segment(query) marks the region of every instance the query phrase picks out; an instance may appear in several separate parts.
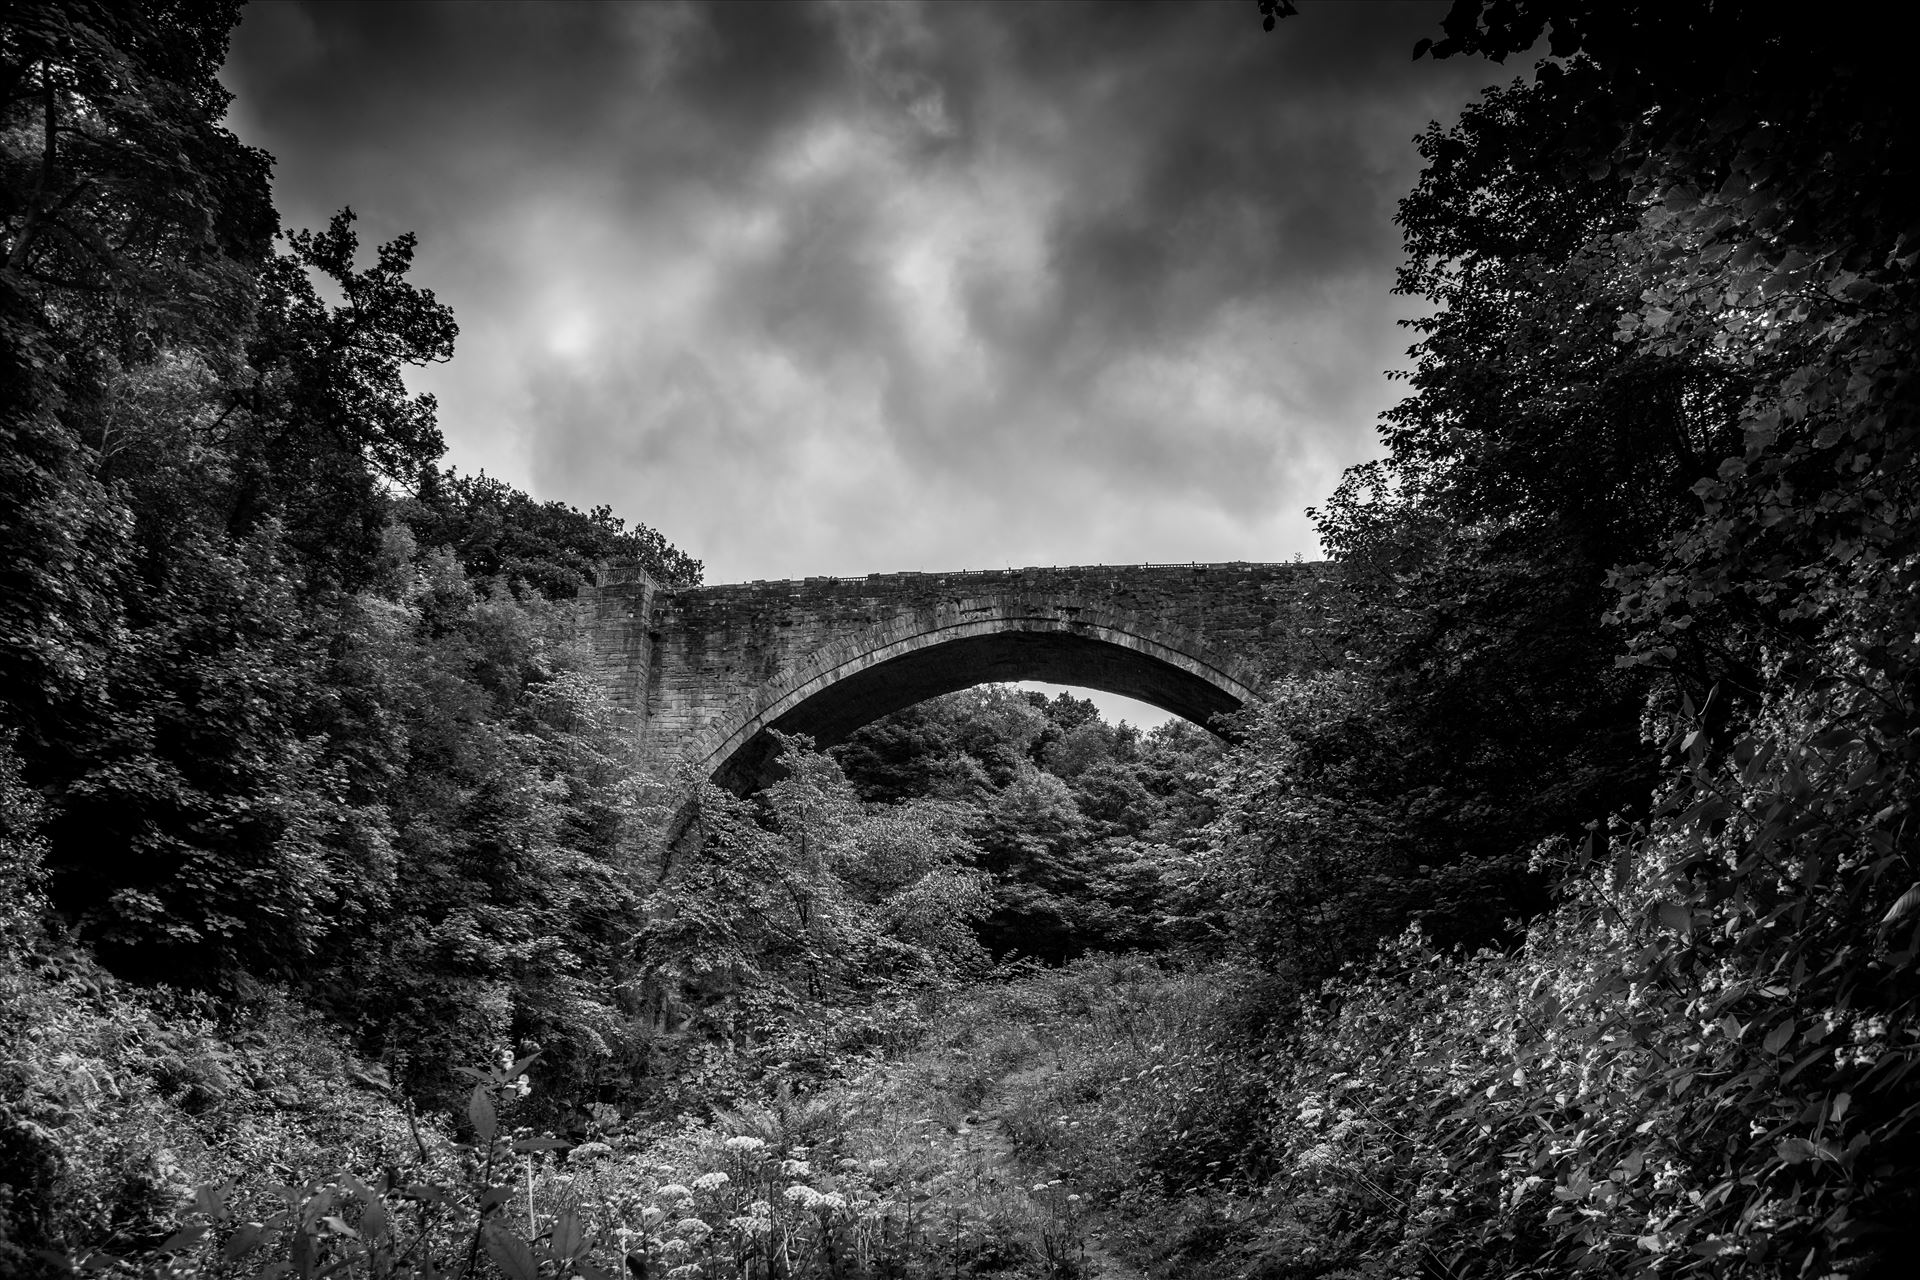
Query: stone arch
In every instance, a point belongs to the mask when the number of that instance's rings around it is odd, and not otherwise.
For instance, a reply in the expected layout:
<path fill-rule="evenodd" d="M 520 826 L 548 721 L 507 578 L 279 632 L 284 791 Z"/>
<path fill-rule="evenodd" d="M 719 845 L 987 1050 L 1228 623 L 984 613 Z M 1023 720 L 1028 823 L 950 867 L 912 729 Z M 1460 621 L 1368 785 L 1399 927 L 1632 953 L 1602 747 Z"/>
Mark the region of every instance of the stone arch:
<path fill-rule="evenodd" d="M 745 792 L 769 779 L 773 747 L 767 729 L 809 734 L 824 746 L 836 742 L 866 723 L 927 698 L 986 682 L 1034 680 L 1096 688 L 1148 702 L 1212 729 L 1214 717 L 1237 709 L 1253 697 L 1253 675 L 1202 638 L 1174 624 L 1080 602 L 1015 596 L 964 600 L 935 610 L 919 611 L 846 635 L 782 670 L 741 700 L 691 744 L 683 757 L 721 784 Z"/>

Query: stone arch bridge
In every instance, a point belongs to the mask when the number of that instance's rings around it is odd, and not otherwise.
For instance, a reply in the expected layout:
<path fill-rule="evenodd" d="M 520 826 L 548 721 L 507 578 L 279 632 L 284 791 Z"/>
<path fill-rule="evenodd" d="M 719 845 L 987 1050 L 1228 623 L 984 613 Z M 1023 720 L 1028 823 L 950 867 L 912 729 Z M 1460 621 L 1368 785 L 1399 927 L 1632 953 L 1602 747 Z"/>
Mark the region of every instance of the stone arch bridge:
<path fill-rule="evenodd" d="M 1241 706 L 1270 674 L 1338 660 L 1340 626 L 1330 565 L 1229 563 L 1045 568 L 769 581 L 674 590 L 661 587 L 635 567 L 613 567 L 590 594 L 590 621 L 601 679 L 655 768 L 686 764 L 742 792 L 767 781 L 773 748 L 767 729 L 808 734 L 826 746 L 879 717 L 933 696 L 986 682 L 1033 680 L 1095 688 L 1145 701 L 1203 725 Z"/>

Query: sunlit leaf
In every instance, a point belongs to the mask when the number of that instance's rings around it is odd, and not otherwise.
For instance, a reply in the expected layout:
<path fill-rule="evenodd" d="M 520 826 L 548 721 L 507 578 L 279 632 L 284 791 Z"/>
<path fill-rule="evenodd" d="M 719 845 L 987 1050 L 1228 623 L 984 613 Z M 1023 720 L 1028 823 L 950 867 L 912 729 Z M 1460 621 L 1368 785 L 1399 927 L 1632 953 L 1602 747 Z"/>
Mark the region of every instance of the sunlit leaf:
<path fill-rule="evenodd" d="M 1917 882 L 1902 893 L 1881 919 L 1880 923 L 1884 925 L 1891 924 L 1920 908 L 1920 882 Z"/>

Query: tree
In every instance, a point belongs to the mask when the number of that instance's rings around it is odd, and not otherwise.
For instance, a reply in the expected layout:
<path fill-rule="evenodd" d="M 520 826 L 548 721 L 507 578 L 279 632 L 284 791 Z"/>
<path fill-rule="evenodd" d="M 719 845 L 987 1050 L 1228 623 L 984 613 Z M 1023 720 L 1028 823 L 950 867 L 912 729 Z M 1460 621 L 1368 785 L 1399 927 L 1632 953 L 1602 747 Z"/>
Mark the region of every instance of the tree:
<path fill-rule="evenodd" d="M 1208 830 L 1210 849 L 1186 887 L 1195 911 L 1231 947 L 1262 967 L 1310 987 L 1367 955 L 1376 942 L 1427 916 L 1450 932 L 1482 932 L 1499 925 L 1480 918 L 1490 885 L 1460 885 L 1457 863 L 1420 879 L 1409 864 L 1410 845 L 1394 805 L 1368 802 L 1379 772 L 1399 753 L 1372 713 L 1372 691 L 1364 676 L 1347 673 L 1281 681 L 1240 717 L 1244 737 L 1213 778 L 1216 817 Z M 1511 895 L 1493 885 L 1492 903 L 1504 905 Z"/>
<path fill-rule="evenodd" d="M 264 153 L 243 146 L 219 124 L 230 97 L 215 77 L 238 6 L 225 0 L 178 0 L 141 6 L 29 3 L 10 7 L 0 48 L 0 108 L 7 116 L 8 140 L 0 166 L 6 198 L 0 212 L 10 313 L 20 307 L 51 340 L 45 374 L 61 386 L 70 412 L 80 410 L 104 360 L 129 363 L 156 347 L 178 345 L 225 353 L 252 304 L 252 267 L 263 258 L 274 229 Z"/>
<path fill-rule="evenodd" d="M 363 583 L 386 517 L 383 485 L 411 480 L 445 452 L 432 395 L 407 393 L 402 368 L 450 360 L 457 329 L 450 310 L 407 280 L 416 241 L 407 233 L 380 247 L 373 264 L 360 270 L 351 209 L 336 213 L 324 232 L 298 231 L 286 235 L 287 252 L 274 255 L 261 274 L 263 306 L 247 351 L 254 377 L 235 393 L 241 424 L 230 443 L 236 480 L 227 519 L 228 531 L 241 536 L 269 517 L 284 523 L 292 543 L 322 581 L 352 587 Z M 319 295 L 314 276 L 327 280 L 344 300 L 332 307 Z"/>
<path fill-rule="evenodd" d="M 1635 269 L 1615 238 L 1636 219 L 1631 183 L 1613 155 L 1635 149 L 1593 65 L 1543 66 L 1532 83 L 1491 90 L 1450 130 L 1430 129 L 1419 142 L 1428 165 L 1398 214 L 1408 245 L 1398 291 L 1424 298 L 1435 310 L 1417 322 L 1409 395 L 1382 419 L 1386 459 L 1351 470 L 1316 519 L 1376 635 L 1378 711 L 1396 723 L 1401 756 L 1372 778 L 1356 776 L 1357 803 L 1398 809 L 1414 867 L 1459 867 L 1481 908 L 1439 934 L 1458 940 L 1488 940 L 1503 916 L 1526 916 L 1545 906 L 1544 885 L 1526 873 L 1531 848 L 1546 838 L 1575 839 L 1613 814 L 1644 815 L 1658 762 L 1639 736 L 1648 673 L 1620 666 L 1628 638 L 1607 624 L 1613 568 L 1645 557 L 1693 517 L 1692 486 L 1729 446 L 1744 379 L 1717 362 L 1619 344 L 1615 319 L 1637 294 Z M 1730 654 L 1700 653 L 1693 681 L 1741 677 Z"/>
<path fill-rule="evenodd" d="M 400 505 L 399 514 L 422 545 L 453 547 L 471 577 L 483 581 L 500 576 L 512 585 L 530 587 L 550 599 L 570 599 L 592 581 L 597 566 L 614 560 L 638 562 L 660 584 L 674 588 L 699 584 L 702 567 L 645 524 L 631 529 L 604 504 L 585 512 L 558 501 L 541 503 L 497 479 L 429 469 L 423 471 L 418 492 Z"/>
<path fill-rule="evenodd" d="M 1466 1268 L 1529 1275 L 1653 1268 L 1685 1275 L 1891 1274 L 1914 1205 L 1920 1049 L 1920 890 L 1913 839 L 1920 642 L 1920 467 L 1915 466 L 1915 254 L 1904 192 L 1915 183 L 1896 43 L 1838 15 L 1791 14 L 1776 22 L 1702 0 L 1634 7 L 1568 0 L 1461 0 L 1426 52 L 1509 57 L 1548 34 L 1555 59 L 1505 96 L 1508 107 L 1589 122 L 1584 139 L 1564 134 L 1562 188 L 1611 187 L 1608 217 L 1562 228 L 1545 209 L 1538 220 L 1562 245 L 1543 255 L 1520 223 L 1481 260 L 1455 253 L 1501 223 L 1500 184 L 1473 184 L 1474 199 L 1406 206 L 1457 233 L 1423 270 L 1452 310 L 1427 324 L 1413 398 L 1389 423 L 1393 457 L 1349 486 L 1330 522 L 1351 555 L 1430 610 L 1447 602 L 1406 564 L 1419 522 L 1478 574 L 1490 565 L 1483 529 L 1515 517 L 1601 521 L 1604 539 L 1548 539 L 1539 563 L 1587 581 L 1601 567 L 1615 662 L 1646 689 L 1644 718 L 1658 764 L 1655 803 L 1621 823 L 1597 822 L 1573 859 L 1567 896 L 1510 975 L 1503 956 L 1447 968 L 1431 995 L 1510 983 L 1552 996 L 1526 1036 L 1538 1042 L 1476 1078 L 1484 1044 L 1424 1045 L 1406 1068 L 1437 1062 L 1436 1087 L 1462 1102 L 1424 1105 L 1453 1187 L 1500 1186 L 1499 1170 L 1534 1169 L 1545 1201 L 1518 1185 L 1455 1240 L 1418 1239 Z M 1452 139 L 1454 172 L 1539 164 L 1535 137 L 1473 128 L 1473 111 Z M 1645 511 L 1614 522 L 1581 495 L 1616 480 Z M 1476 385 L 1508 413 L 1448 413 Z M 1632 473 L 1609 441 L 1637 440 L 1649 466 Z M 1614 375 L 1647 394 L 1645 407 L 1605 391 Z M 1481 1101 L 1512 1091 L 1505 1133 Z M 1475 290 L 1490 279 L 1502 289 L 1478 309 Z M 1559 291 L 1542 331 L 1535 303 Z"/>
<path fill-rule="evenodd" d="M 511 557 L 476 585 L 455 557 L 396 524 L 396 489 L 436 470 L 442 447 L 432 399 L 407 393 L 404 370 L 451 357 L 452 313 L 409 278 L 415 241 L 402 235 L 362 260 L 350 210 L 319 231 L 276 234 L 265 158 L 219 126 L 228 98 L 215 77 L 237 6 L 152 0 L 135 6 L 17 4 L 0 13 L 0 384 L 0 552 L 0 718 L 39 817 L 24 840 L 56 910 L 108 959 L 138 977 L 236 990 L 265 975 L 298 983 L 380 1049 L 438 1045 L 450 1060 L 411 1078 L 431 1092 L 434 1072 L 516 1036 L 543 1040 L 550 1070 L 587 1080 L 620 1039 L 611 990 L 629 975 L 622 913 L 635 907 L 633 809 L 617 739 L 583 669 L 573 615 L 527 590 L 568 596 L 600 557 L 649 554 L 668 575 L 699 570 L 649 529 L 447 477 L 458 499 L 435 517 L 455 526 L 501 510 Z"/>
<path fill-rule="evenodd" d="M 1046 712 L 1046 698 L 1000 686 L 980 686 L 924 701 L 862 727 L 832 750 L 863 800 L 892 803 L 909 798 L 979 799 L 1008 784 L 1024 766 L 1036 763 L 1035 751 L 1057 730 Z"/>
<path fill-rule="evenodd" d="M 100 713 L 100 659 L 120 642 L 119 592 L 130 517 L 119 497 L 93 473 L 110 385 L 120 371 L 146 363 L 160 350 L 185 350 L 218 367 L 230 367 L 252 304 L 252 273 L 267 251 L 274 225 L 263 153 L 244 147 L 219 124 L 229 96 L 214 78 L 236 7 L 225 3 L 126 5 L 23 3 L 0 15 L 0 443 L 0 625 L 0 701 L 25 734 L 21 744 L 32 769 L 51 744 Z"/>

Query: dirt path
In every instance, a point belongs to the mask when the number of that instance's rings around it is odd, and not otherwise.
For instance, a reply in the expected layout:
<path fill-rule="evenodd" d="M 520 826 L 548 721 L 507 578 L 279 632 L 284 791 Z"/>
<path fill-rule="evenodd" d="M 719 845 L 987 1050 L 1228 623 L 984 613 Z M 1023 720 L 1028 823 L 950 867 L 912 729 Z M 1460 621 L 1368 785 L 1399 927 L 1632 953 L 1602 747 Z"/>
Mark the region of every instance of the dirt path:
<path fill-rule="evenodd" d="M 1151 1280 L 1147 1275 L 1106 1248 L 1107 1227 L 1102 1213 L 1079 1207 L 1088 1203 L 1084 1198 L 1074 1206 L 1072 1237 L 1064 1242 L 1068 1257 L 1077 1268 L 1073 1280 Z M 970 1117 L 965 1130 L 981 1161 L 999 1173 L 1012 1188 L 1032 1188 L 1050 1181 L 1045 1173 L 1035 1170 L 1016 1157 L 1011 1140 L 1003 1128 L 1000 1111 L 989 1107 Z M 1061 1202 L 1074 1193 L 1070 1181 L 1062 1180 L 1057 1194 Z"/>

